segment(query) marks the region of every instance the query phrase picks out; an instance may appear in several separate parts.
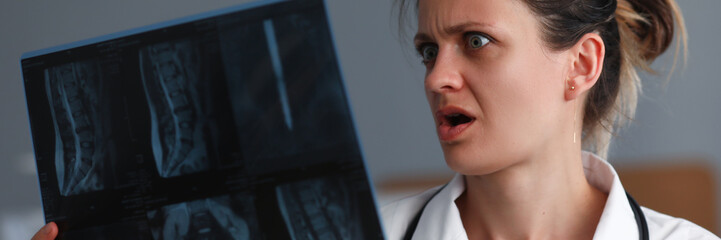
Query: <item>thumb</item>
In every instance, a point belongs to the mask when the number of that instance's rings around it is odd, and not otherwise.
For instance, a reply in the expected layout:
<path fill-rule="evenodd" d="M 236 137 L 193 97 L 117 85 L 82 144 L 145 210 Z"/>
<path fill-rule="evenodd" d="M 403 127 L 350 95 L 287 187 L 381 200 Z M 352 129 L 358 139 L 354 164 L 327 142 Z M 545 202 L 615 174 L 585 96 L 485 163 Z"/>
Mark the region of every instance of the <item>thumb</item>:
<path fill-rule="evenodd" d="M 42 228 L 33 236 L 31 240 L 51 240 L 55 239 L 58 233 L 58 229 L 56 224 L 53 222 L 51 222 L 47 224 Z"/>

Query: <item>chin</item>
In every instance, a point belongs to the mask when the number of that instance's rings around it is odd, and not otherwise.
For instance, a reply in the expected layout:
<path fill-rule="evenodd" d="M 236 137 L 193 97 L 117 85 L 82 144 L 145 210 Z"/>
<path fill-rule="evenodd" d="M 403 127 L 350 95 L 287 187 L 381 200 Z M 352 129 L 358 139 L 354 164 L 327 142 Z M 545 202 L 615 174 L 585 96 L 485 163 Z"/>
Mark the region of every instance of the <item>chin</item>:
<path fill-rule="evenodd" d="M 443 151 L 445 160 L 448 167 L 454 171 L 464 175 L 484 175 L 496 172 L 504 168 L 509 165 L 508 161 L 503 160 L 507 158 L 502 158 L 497 155 L 482 148 L 476 147 L 472 148 L 457 144 L 442 144 Z"/>

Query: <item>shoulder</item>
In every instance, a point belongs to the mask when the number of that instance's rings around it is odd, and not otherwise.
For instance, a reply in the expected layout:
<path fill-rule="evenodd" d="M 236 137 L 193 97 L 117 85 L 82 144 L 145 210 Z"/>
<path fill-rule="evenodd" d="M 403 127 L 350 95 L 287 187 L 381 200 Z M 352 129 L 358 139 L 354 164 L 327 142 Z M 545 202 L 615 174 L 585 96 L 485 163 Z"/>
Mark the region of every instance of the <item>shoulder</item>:
<path fill-rule="evenodd" d="M 381 209 L 381 214 L 386 235 L 390 239 L 401 239 L 412 218 L 420 211 L 422 207 L 441 186 L 437 186 L 421 193 L 398 200 L 385 205 Z"/>
<path fill-rule="evenodd" d="M 721 239 L 717 236 L 700 226 L 683 218 L 679 218 L 667 215 L 645 207 L 641 207 L 648 224 L 650 239 L 684 239 L 715 240 Z"/>

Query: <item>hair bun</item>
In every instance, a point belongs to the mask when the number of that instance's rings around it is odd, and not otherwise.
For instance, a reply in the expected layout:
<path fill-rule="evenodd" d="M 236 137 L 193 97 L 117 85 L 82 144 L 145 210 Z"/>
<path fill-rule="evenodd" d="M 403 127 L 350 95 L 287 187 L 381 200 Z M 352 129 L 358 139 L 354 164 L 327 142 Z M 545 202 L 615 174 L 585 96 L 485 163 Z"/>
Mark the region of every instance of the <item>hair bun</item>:
<path fill-rule="evenodd" d="M 616 18 L 618 22 L 620 34 L 632 37 L 624 39 L 633 40 L 633 43 L 626 43 L 635 46 L 643 60 L 648 61 L 652 61 L 664 52 L 669 46 L 673 40 L 674 36 L 675 21 L 683 21 L 680 10 L 674 1 L 660 0 L 617 0 Z M 683 26 L 683 22 L 679 22 L 679 25 Z M 673 17 L 678 15 L 677 20 Z"/>

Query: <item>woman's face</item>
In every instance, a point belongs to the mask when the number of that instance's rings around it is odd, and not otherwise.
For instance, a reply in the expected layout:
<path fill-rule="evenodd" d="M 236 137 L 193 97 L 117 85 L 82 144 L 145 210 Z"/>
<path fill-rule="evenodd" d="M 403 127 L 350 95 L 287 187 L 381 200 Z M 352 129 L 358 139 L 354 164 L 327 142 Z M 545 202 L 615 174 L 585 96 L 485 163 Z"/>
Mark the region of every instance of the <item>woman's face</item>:
<path fill-rule="evenodd" d="M 523 2 L 514 0 L 419 0 L 419 27 L 414 42 L 424 60 L 426 68 L 425 86 L 427 98 L 434 116 L 440 141 L 448 165 L 457 172 L 476 175 L 488 174 L 528 159 L 551 150 L 561 137 L 571 138 L 563 124 L 572 124 L 572 116 L 563 117 L 568 106 L 564 98 L 567 56 L 562 52 L 552 51 L 543 43 L 540 24 Z"/>

